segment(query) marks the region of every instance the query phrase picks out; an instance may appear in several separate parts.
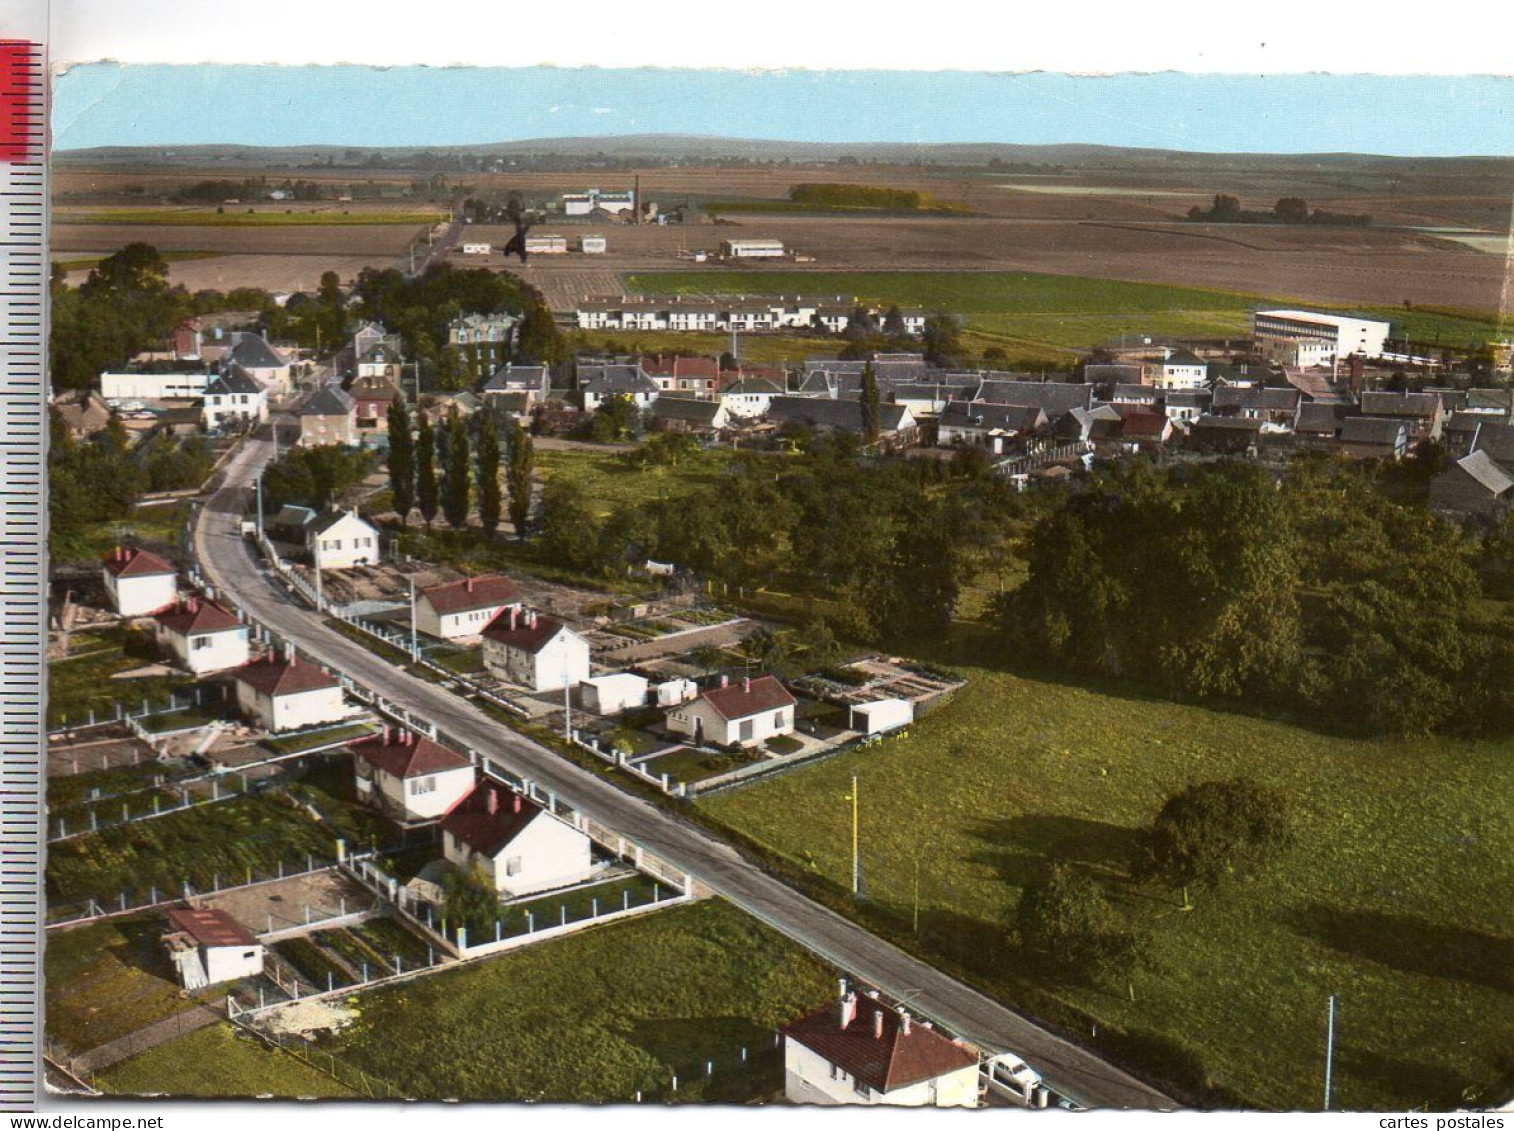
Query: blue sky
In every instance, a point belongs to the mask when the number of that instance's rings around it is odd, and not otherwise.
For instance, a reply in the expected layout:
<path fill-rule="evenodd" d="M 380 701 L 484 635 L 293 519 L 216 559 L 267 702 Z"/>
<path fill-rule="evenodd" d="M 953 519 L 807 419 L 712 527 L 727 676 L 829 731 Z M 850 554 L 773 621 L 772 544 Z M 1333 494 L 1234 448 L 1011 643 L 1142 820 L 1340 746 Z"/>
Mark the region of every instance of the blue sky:
<path fill-rule="evenodd" d="M 53 96 L 55 148 L 214 143 L 390 146 L 473 144 L 531 138 L 671 133 L 826 142 L 926 142 L 1077 143 L 1224 152 L 1354 152 L 1399 155 L 1514 155 L 1514 80 L 1488 76 L 1190 75 L 1174 73 L 1098 77 L 1040 73 L 745 71 L 646 69 L 192 66 L 96 63 L 73 67 L 57 79 Z"/>

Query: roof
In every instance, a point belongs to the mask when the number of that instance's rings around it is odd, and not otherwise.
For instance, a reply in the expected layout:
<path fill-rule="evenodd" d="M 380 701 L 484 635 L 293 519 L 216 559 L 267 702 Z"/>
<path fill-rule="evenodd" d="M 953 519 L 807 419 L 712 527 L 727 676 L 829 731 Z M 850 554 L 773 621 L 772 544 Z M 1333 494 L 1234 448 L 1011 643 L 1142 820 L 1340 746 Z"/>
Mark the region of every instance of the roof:
<path fill-rule="evenodd" d="M 1189 350 L 1176 350 L 1160 361 L 1165 366 L 1179 366 L 1190 367 L 1207 365 L 1207 363 Z"/>
<path fill-rule="evenodd" d="M 306 527 L 306 537 L 322 534 L 345 519 L 351 518 L 372 529 L 373 527 L 353 511 L 338 509 L 332 509 L 312 521 Z"/>
<path fill-rule="evenodd" d="M 1348 405 L 1325 402 L 1314 402 L 1306 401 L 1300 404 L 1294 427 L 1297 433 L 1328 433 L 1332 435 L 1338 432 L 1341 422 L 1346 416 L 1354 414 L 1354 408 Z"/>
<path fill-rule="evenodd" d="M 1215 410 L 1231 408 L 1271 411 L 1294 412 L 1301 401 L 1301 392 L 1293 387 L 1237 386 L 1221 386 L 1214 389 L 1212 403 Z"/>
<path fill-rule="evenodd" d="M 239 630 L 244 627 L 237 617 L 216 603 L 198 598 L 191 598 L 169 610 L 158 614 L 154 618 L 163 628 L 180 636 L 202 635 Z"/>
<path fill-rule="evenodd" d="M 652 402 L 651 411 L 654 417 L 681 420 L 712 425 L 723 408 L 720 402 L 697 399 L 687 396 L 670 396 L 665 394 L 658 397 Z"/>
<path fill-rule="evenodd" d="M 472 791 L 454 805 L 441 820 L 440 827 L 459 841 L 476 851 L 490 857 L 495 856 L 510 843 L 533 821 L 544 816 L 544 809 L 499 783 L 486 779 L 478 783 Z"/>
<path fill-rule="evenodd" d="M 1420 418 L 1433 416 L 1442 405 L 1438 394 L 1377 391 L 1364 391 L 1361 395 L 1361 410 L 1367 416 Z"/>
<path fill-rule="evenodd" d="M 1140 384 L 1144 373 L 1144 366 L 1138 363 L 1090 363 L 1084 366 L 1084 379 L 1090 383 Z"/>
<path fill-rule="evenodd" d="M 907 1034 L 901 1013 L 868 995 L 856 996 L 853 1015 L 846 1026 L 842 1026 L 842 1003 L 833 1003 L 783 1027 L 784 1035 L 845 1070 L 872 1089 L 886 1093 L 978 1065 L 978 1054 L 917 1022 L 909 1022 Z"/>
<path fill-rule="evenodd" d="M 545 366 L 515 366 L 507 364 L 496 368 L 481 390 L 486 393 L 524 391 L 546 389 L 548 381 L 547 372 Z"/>
<path fill-rule="evenodd" d="M 784 386 L 776 381 L 765 377 L 743 376 L 725 385 L 721 390 L 721 395 L 782 395 L 785 391 Z"/>
<path fill-rule="evenodd" d="M 1140 412 L 1123 416 L 1120 424 L 1119 433 L 1122 437 L 1160 438 L 1171 429 L 1171 423 L 1165 413 L 1157 412 Z"/>
<path fill-rule="evenodd" d="M 450 614 L 504 606 L 519 601 L 518 590 L 508 578 L 499 575 L 465 578 L 453 582 L 422 588 L 417 595 L 424 598 L 438 614 Z"/>
<path fill-rule="evenodd" d="M 232 673 L 233 678 L 264 694 L 274 697 L 339 686 L 338 680 L 316 664 L 309 662 L 300 662 L 296 657 L 284 662 L 271 652 L 267 658 L 247 664 Z"/>
<path fill-rule="evenodd" d="M 467 757 L 422 735 L 406 730 L 394 731 L 387 727 L 383 732 L 350 744 L 348 748 L 357 757 L 392 776 L 404 779 L 451 770 L 469 768 L 472 764 Z"/>
<path fill-rule="evenodd" d="M 641 371 L 649 376 L 700 378 L 718 380 L 721 372 L 717 359 L 707 357 L 661 356 L 648 356 L 641 359 Z"/>
<path fill-rule="evenodd" d="M 764 675 L 705 690 L 699 697 L 708 703 L 726 720 L 742 719 L 767 711 L 795 704 L 796 700 L 776 678 L 770 675 Z"/>
<path fill-rule="evenodd" d="M 248 929 L 225 911 L 209 908 L 173 908 L 166 913 L 171 929 L 187 934 L 199 945 L 210 947 L 235 946 L 243 947 L 257 945 L 257 939 Z"/>
<path fill-rule="evenodd" d="M 346 390 L 349 396 L 355 400 L 382 401 L 391 402 L 405 399 L 402 391 L 386 377 L 381 375 L 368 375 L 358 377 L 351 381 Z"/>
<path fill-rule="evenodd" d="M 783 395 L 772 397 L 767 414 L 769 418 L 778 422 L 799 424 L 815 427 L 835 428 L 860 432 L 862 428 L 862 408 L 859 400 L 832 400 L 828 398 Z M 908 412 L 905 406 L 883 402 L 878 405 L 878 424 L 880 432 L 895 432 L 904 425 Z"/>
<path fill-rule="evenodd" d="M 1514 464 L 1514 424 L 1504 424 L 1490 423 L 1483 426 L 1479 431 L 1475 444 L 1476 450 L 1485 451 L 1496 461 L 1502 464 Z"/>
<path fill-rule="evenodd" d="M 998 404 L 981 401 L 965 401 L 955 400 L 948 402 L 942 411 L 939 422 L 942 426 L 969 429 L 1010 431 L 1016 433 L 1029 432 L 1048 423 L 1046 416 L 1040 406 L 1026 406 Z"/>
<path fill-rule="evenodd" d="M 177 574 L 177 569 L 166 560 L 146 550 L 136 547 L 118 547 L 102 559 L 105 570 L 116 577 L 139 577 Z"/>
<path fill-rule="evenodd" d="M 655 395 L 661 390 L 634 365 L 610 364 L 581 367 L 579 373 L 579 386 L 582 391 L 602 396 L 619 393 Z"/>
<path fill-rule="evenodd" d="M 1111 392 L 1111 399 L 1117 401 L 1134 401 L 1146 403 L 1155 403 L 1162 399 L 1162 393 L 1154 386 L 1121 383 L 1114 386 Z"/>
<path fill-rule="evenodd" d="M 978 394 L 979 399 L 999 403 L 1027 406 L 1039 405 L 1045 409 L 1049 417 L 1058 417 L 1075 408 L 1089 409 L 1092 405 L 1094 388 L 1091 384 L 1041 381 L 984 380 Z"/>
<path fill-rule="evenodd" d="M 1205 414 L 1199 417 L 1194 425 L 1195 429 L 1206 430 L 1246 432 L 1259 432 L 1262 422 L 1256 419 L 1236 417 L 1224 417 Z"/>
<path fill-rule="evenodd" d="M 327 384 L 309 395 L 299 408 L 299 416 L 329 416 L 350 414 L 355 406 L 353 399 L 344 391 L 335 385 Z"/>
<path fill-rule="evenodd" d="M 1366 416 L 1347 417 L 1342 423 L 1340 435 L 1341 442 L 1396 446 L 1403 434 L 1404 425 L 1402 421 L 1394 419 Z"/>
<path fill-rule="evenodd" d="M 290 364 L 279 355 L 261 335 L 242 333 L 228 356 L 239 365 L 249 368 L 281 368 Z"/>
<path fill-rule="evenodd" d="M 265 393 L 265 387 L 252 378 L 240 365 L 232 365 L 208 384 L 205 390 L 205 395 L 261 394 Z"/>
<path fill-rule="evenodd" d="M 534 654 L 542 649 L 562 630 L 567 629 L 563 622 L 552 617 L 540 616 L 533 612 L 523 616 L 512 616 L 509 609 L 498 615 L 483 631 L 481 635 L 489 640 Z"/>
<path fill-rule="evenodd" d="M 1495 497 L 1500 496 L 1514 488 L 1514 477 L 1505 471 L 1484 451 L 1479 450 L 1455 462 L 1454 468 L 1471 478 Z"/>
<path fill-rule="evenodd" d="M 1165 405 L 1169 408 L 1176 407 L 1203 407 L 1211 404 L 1212 392 L 1207 389 L 1177 389 L 1168 391 L 1164 398 Z"/>

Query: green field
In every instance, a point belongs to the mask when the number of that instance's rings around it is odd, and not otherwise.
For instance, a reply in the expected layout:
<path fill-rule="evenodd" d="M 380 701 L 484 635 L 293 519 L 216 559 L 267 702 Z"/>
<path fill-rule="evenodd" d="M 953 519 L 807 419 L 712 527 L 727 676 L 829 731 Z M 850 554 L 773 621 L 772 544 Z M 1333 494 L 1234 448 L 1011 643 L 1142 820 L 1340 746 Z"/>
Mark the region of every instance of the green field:
<path fill-rule="evenodd" d="M 1325 1001 L 1332 992 L 1341 998 L 1336 1093 L 1343 1108 L 1400 1109 L 1506 1100 L 1514 1033 L 1514 845 L 1508 801 L 1514 790 L 1510 744 L 1436 740 L 1391 743 L 1330 737 L 1281 723 L 973 669 L 969 685 L 901 737 L 699 802 L 699 809 L 777 851 L 781 868 L 806 875 L 833 904 L 850 908 L 850 806 L 845 800 L 854 770 L 860 777 L 865 902 L 854 914 L 1005 1001 L 1083 1033 L 1085 1040 L 1193 1095 L 1204 1090 L 1264 1108 L 1315 1108 L 1319 1098 Z M 1259 873 L 1195 895 L 1195 909 L 1181 913 L 1172 893 L 1133 885 L 1126 877 L 1136 835 L 1169 793 L 1192 781 L 1242 774 L 1284 790 L 1296 806 L 1297 844 Z M 1115 900 L 1152 935 L 1153 965 L 1134 974 L 1132 1002 L 1124 985 L 1045 985 L 1021 974 L 1006 935 L 1021 889 L 1042 877 L 1051 861 L 1069 861 L 1106 880 Z M 913 930 L 914 889 L 918 875 L 920 927 Z"/>
<path fill-rule="evenodd" d="M 47 715 L 49 727 L 85 723 L 92 709 L 100 719 L 114 716 L 117 703 L 132 712 L 140 711 L 144 699 L 154 706 L 166 706 L 172 695 L 192 694 L 193 680 L 183 675 L 150 676 L 125 679 L 112 678 L 123 673 L 155 662 L 150 656 L 127 653 L 125 629 L 113 627 L 101 631 L 77 635 L 71 640 L 70 657 L 48 663 L 48 688 Z"/>
<path fill-rule="evenodd" d="M 964 345 L 975 352 L 996 345 L 1018 362 L 1068 362 L 1074 351 L 1119 341 L 1123 336 L 1238 337 L 1249 333 L 1249 312 L 1258 305 L 1291 302 L 1287 297 L 1061 275 L 1005 272 L 908 272 L 677 271 L 633 273 L 625 277 L 629 289 L 654 294 L 792 294 L 854 296 L 860 301 L 946 311 L 964 317 Z M 1363 315 L 1386 319 L 1418 341 L 1460 346 L 1498 334 L 1497 314 L 1489 311 L 1417 310 L 1363 308 Z M 754 336 L 746 340 L 753 348 L 765 338 Z M 811 347 L 809 353 L 819 355 L 826 351 Z M 806 356 L 790 349 L 788 357 Z"/>
<path fill-rule="evenodd" d="M 701 207 L 704 212 L 711 215 L 734 213 L 812 215 L 901 216 L 960 216 L 971 215 L 967 206 L 936 203 L 914 208 L 869 207 L 861 204 L 829 204 L 816 202 L 764 199 L 728 200 L 704 202 Z"/>
<path fill-rule="evenodd" d="M 375 211 L 363 212 L 250 210 L 237 204 L 222 212 L 205 208 L 107 209 L 78 212 L 58 212 L 53 216 L 54 223 L 67 224 L 233 227 L 246 226 L 333 226 L 413 224 L 434 224 L 446 219 L 446 213 L 427 211 Z"/>
<path fill-rule="evenodd" d="M 250 1037 L 237 1034 L 229 1023 L 220 1023 L 199 1030 L 103 1070 L 93 1079 L 96 1087 L 111 1095 L 167 1095 L 204 1098 L 228 1097 L 351 1098 L 356 1094 L 328 1075 L 313 1068 L 288 1053 L 267 1046 Z"/>
<path fill-rule="evenodd" d="M 660 499 L 676 500 L 725 481 L 733 455 L 727 448 L 692 453 L 673 466 L 638 466 L 627 459 L 625 453 L 587 450 L 536 450 L 536 465 L 545 481 L 560 477 L 569 478 L 581 487 L 602 515 L 624 507 Z"/>
<path fill-rule="evenodd" d="M 640 1091 L 646 1100 L 672 1099 L 671 1077 L 680 1078 L 676 1099 L 739 1102 L 772 1096 L 782 1089 L 782 1069 L 774 1042 L 775 1027 L 827 1001 L 835 992 L 832 971 L 808 954 L 724 903 L 707 901 L 588 931 L 357 997 L 359 1020 L 331 1046 L 345 1062 L 389 1080 L 411 1096 L 496 1101 L 625 1102 Z M 703 1075 L 706 1060 L 716 1062 L 713 1077 Z M 740 1062 L 741 1047 L 749 1049 L 746 1067 Z"/>

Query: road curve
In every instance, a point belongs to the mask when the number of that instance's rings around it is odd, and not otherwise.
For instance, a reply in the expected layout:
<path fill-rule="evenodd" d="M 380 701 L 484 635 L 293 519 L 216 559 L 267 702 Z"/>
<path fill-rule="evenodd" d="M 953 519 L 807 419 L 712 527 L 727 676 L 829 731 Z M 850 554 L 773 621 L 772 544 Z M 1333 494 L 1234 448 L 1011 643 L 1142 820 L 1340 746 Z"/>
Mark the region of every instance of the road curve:
<path fill-rule="evenodd" d="M 1049 1032 L 1010 1009 L 911 956 L 777 880 L 705 830 L 620 789 L 492 719 L 458 696 L 398 669 L 324 624 L 320 616 L 291 600 L 258 563 L 252 544 L 239 533 L 253 479 L 272 454 L 271 441 L 250 437 L 227 465 L 222 487 L 201 506 L 192 535 L 195 553 L 208 583 L 236 600 L 251 617 L 299 647 L 304 654 L 346 674 L 398 705 L 431 720 L 516 775 L 531 779 L 575 808 L 687 872 L 732 903 L 810 949 L 839 968 L 897 998 L 909 998 L 913 1011 L 990 1050 L 1015 1052 L 1041 1072 L 1050 1088 L 1088 1107 L 1172 1109 L 1176 1102 L 1097 1056 Z"/>

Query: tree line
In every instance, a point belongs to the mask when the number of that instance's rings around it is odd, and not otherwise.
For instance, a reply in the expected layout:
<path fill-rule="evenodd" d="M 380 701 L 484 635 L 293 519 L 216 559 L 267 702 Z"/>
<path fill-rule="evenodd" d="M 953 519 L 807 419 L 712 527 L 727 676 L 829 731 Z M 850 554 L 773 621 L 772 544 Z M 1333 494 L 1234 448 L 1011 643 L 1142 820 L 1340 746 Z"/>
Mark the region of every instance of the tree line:
<path fill-rule="evenodd" d="M 1187 220 L 1214 223 L 1262 223 L 1307 224 L 1346 226 L 1367 226 L 1373 218 L 1368 214 L 1337 213 L 1318 208 L 1311 211 L 1306 200 L 1301 197 L 1285 197 L 1278 199 L 1270 211 L 1243 209 L 1239 198 L 1232 195 L 1216 194 L 1209 209 L 1194 205 L 1187 214 Z"/>
<path fill-rule="evenodd" d="M 1137 465 L 1118 467 L 1036 523 L 1027 542 L 1028 578 L 1021 588 L 1000 598 L 996 612 L 1006 645 L 1016 656 L 1051 669 L 1138 681 L 1171 696 L 1233 701 L 1307 714 L 1361 731 L 1400 735 L 1446 732 L 1509 733 L 1514 727 L 1514 640 L 1481 604 L 1486 563 L 1501 556 L 1418 506 L 1396 503 L 1367 469 L 1326 458 L 1298 458 L 1280 480 L 1249 464 L 1163 470 Z"/>
<path fill-rule="evenodd" d="M 404 523 L 416 508 L 429 531 L 439 513 L 453 529 L 465 527 L 475 505 L 481 527 L 492 536 L 507 513 L 518 534 L 524 531 L 530 512 L 534 454 L 531 436 L 512 419 L 503 441 L 509 457 L 502 473 L 501 455 L 502 441 L 497 421 L 491 411 L 479 412 L 473 429 L 454 408 L 444 420 L 436 423 L 422 410 L 413 423 L 407 406 L 399 400 L 390 405 L 387 421 L 389 437 L 387 467 L 395 509 Z"/>

